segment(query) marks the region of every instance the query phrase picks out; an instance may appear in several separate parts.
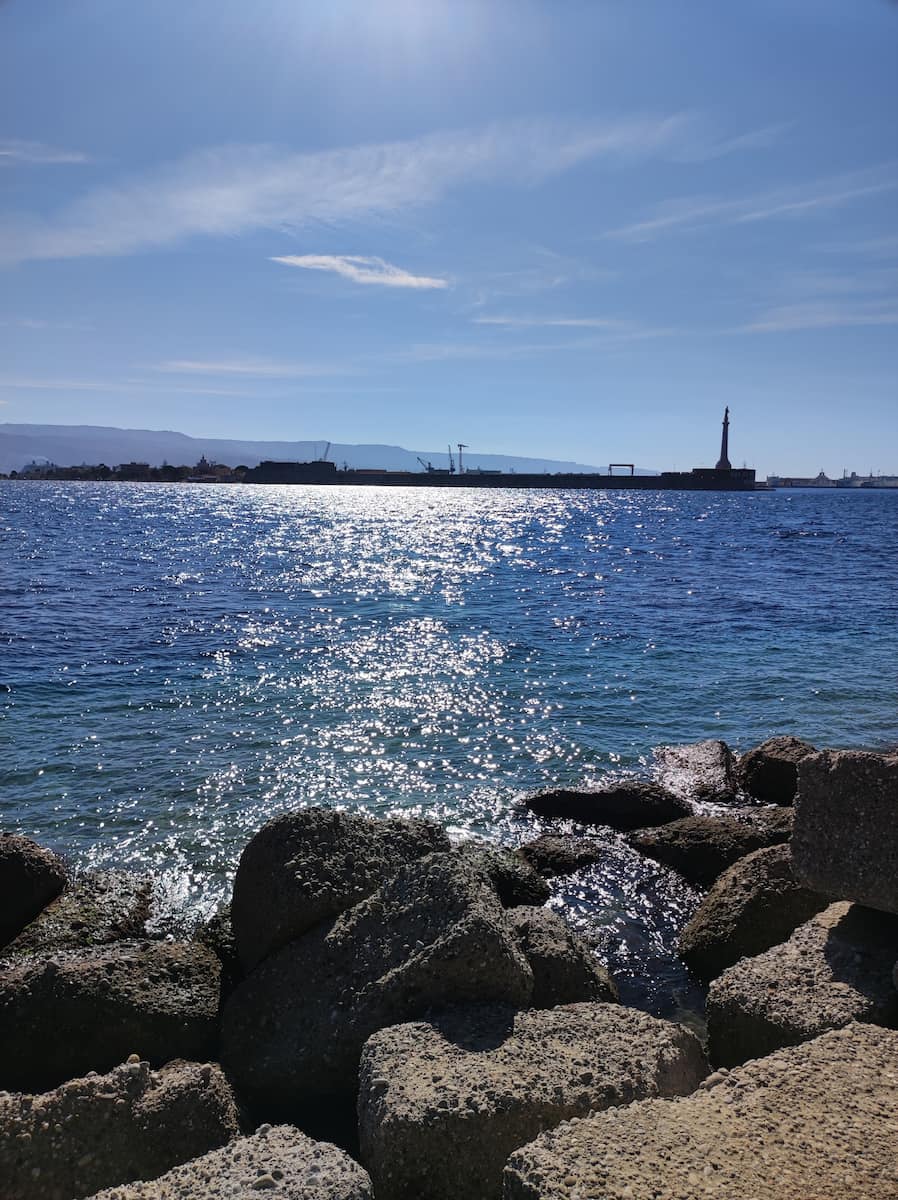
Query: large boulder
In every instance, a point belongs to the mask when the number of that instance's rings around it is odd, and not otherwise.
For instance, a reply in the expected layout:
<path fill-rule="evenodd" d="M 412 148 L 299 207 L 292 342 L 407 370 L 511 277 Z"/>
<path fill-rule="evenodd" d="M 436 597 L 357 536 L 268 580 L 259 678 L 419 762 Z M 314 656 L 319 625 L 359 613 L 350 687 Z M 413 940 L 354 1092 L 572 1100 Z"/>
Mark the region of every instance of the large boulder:
<path fill-rule="evenodd" d="M 176 1061 L 154 1073 L 147 1062 L 132 1061 L 104 1075 L 93 1074 L 66 1083 L 50 1093 L 36 1095 L 0 1092 L 0 1192 L 5 1200 L 73 1200 L 109 1186 L 137 1179 L 152 1180 L 175 1166 L 222 1145 L 240 1133 L 234 1096 L 219 1066 Z"/>
<path fill-rule="evenodd" d="M 659 825 L 688 816 L 692 812 L 686 802 L 657 783 L 626 778 L 594 791 L 583 791 L 560 789 L 538 794 L 525 800 L 526 807 L 538 817 L 573 820 L 580 823 L 610 827 L 620 831 L 628 831 L 651 825 Z"/>
<path fill-rule="evenodd" d="M 540 1009 L 583 1001 L 615 1002 L 619 1000 L 617 989 L 607 969 L 601 965 L 584 939 L 575 934 L 559 914 L 546 908 L 522 906 L 508 910 L 507 916 L 533 973 L 534 981 L 532 1007 Z"/>
<path fill-rule="evenodd" d="M 608 844 L 599 838 L 583 837 L 561 834 L 544 834 L 517 848 L 518 852 L 540 875 L 548 878 L 572 874 L 603 860 L 608 854 Z"/>
<path fill-rule="evenodd" d="M 714 1073 L 696 1094 L 672 1101 L 649 1100 L 575 1120 L 546 1133 L 510 1156 L 504 1175 L 504 1200 L 767 1200 L 885 1200 L 898 1196 L 898 1158 L 895 1132 L 898 1127 L 898 1089 L 895 1082 L 898 1034 L 870 1026 L 854 1025 L 793 1049 L 784 1050 L 728 1073 Z"/>
<path fill-rule="evenodd" d="M 829 907 L 798 928 L 786 942 L 731 967 L 712 983 L 706 1004 L 710 1058 L 715 1065 L 731 1066 L 813 1038 L 856 1020 L 892 1026 L 898 1022 L 898 995 L 890 978 L 898 939 L 898 918 L 843 901 Z"/>
<path fill-rule="evenodd" d="M 654 750 L 656 776 L 660 784 L 681 798 L 705 802 L 730 803 L 735 799 L 737 789 L 734 756 L 724 741 L 713 739 L 685 745 L 664 745 Z"/>
<path fill-rule="evenodd" d="M 67 873 L 63 863 L 54 853 L 25 837 L 0 833 L 0 949 L 12 940 L 62 891 L 67 879 Z"/>
<path fill-rule="evenodd" d="M 285 813 L 269 821 L 245 847 L 236 873 L 231 914 L 233 929 L 242 965 L 247 970 L 321 922 L 330 920 L 376 890 L 405 864 L 429 854 L 450 849 L 449 839 L 438 825 L 422 819 L 375 819 L 359 814 L 314 807 Z"/>
<path fill-rule="evenodd" d="M 737 767 L 737 779 L 743 791 L 762 803 L 780 805 L 792 805 L 797 790 L 798 767 L 802 760 L 817 751 L 811 744 L 789 735 L 772 737 L 740 757 Z"/>
<path fill-rule="evenodd" d="M 735 810 L 726 816 L 693 816 L 654 828 L 640 830 L 630 836 L 630 844 L 643 854 L 676 871 L 695 887 L 706 890 L 721 873 L 739 859 L 759 848 L 786 842 L 790 839 L 792 823 L 792 808 Z"/>
<path fill-rule="evenodd" d="M 828 905 L 828 899 L 800 884 L 794 877 L 789 844 L 781 844 L 757 850 L 740 859 L 720 875 L 680 935 L 679 953 L 697 979 L 708 982 L 741 958 L 754 956 L 788 938 L 794 930 Z"/>
<path fill-rule="evenodd" d="M 150 915 L 153 885 L 149 877 L 114 871 L 85 872 L 73 880 L 4 950 L 4 956 L 37 955 L 60 949 L 100 945 L 123 939 L 144 936 Z"/>
<path fill-rule="evenodd" d="M 872 908 L 898 914 L 898 756 L 849 751 L 825 752 L 802 760 L 799 771 L 799 792 L 795 802 L 795 826 L 792 851 L 796 874 L 808 886 L 838 899 L 851 899 Z"/>
<path fill-rule="evenodd" d="M 460 844 L 452 851 L 481 872 L 489 879 L 503 906 L 509 908 L 521 905 L 542 905 L 550 898 L 551 890 L 543 878 L 518 851 L 479 842 L 468 841 Z"/>
<path fill-rule="evenodd" d="M 708 1072 L 699 1041 L 682 1027 L 617 1005 L 576 1004 L 545 1011 L 514 1012 L 495 1007 L 454 1010 L 426 1022 L 393 1026 L 374 1035 L 365 1045 L 360 1071 L 359 1118 L 361 1157 L 371 1174 L 378 1200 L 499 1200 L 503 1165 L 509 1153 L 545 1130 L 576 1116 L 649 1097 L 671 1097 L 691 1093 Z"/>
<path fill-rule="evenodd" d="M 0 1089 L 37 1092 L 92 1070 L 107 1071 L 135 1052 L 157 1065 L 176 1057 L 205 1060 L 216 1048 L 220 966 L 212 952 L 196 943 L 124 941 L 90 949 L 61 951 L 48 957 L 7 960 L 0 971 Z"/>
<path fill-rule="evenodd" d="M 382 1027 L 422 1016 L 432 1005 L 501 1000 L 520 1007 L 530 1002 L 534 978 L 497 897 L 486 877 L 452 854 L 438 854 L 402 867 L 387 884 L 327 926 L 321 926 L 269 957 L 239 985 L 223 1006 L 222 1061 L 248 1099 L 267 1112 L 293 1111 L 353 1093 L 359 1058 L 365 1039 Z"/>
<path fill-rule="evenodd" d="M 260 1195 L 270 1194 L 278 1200 L 374 1200 L 369 1176 L 348 1154 L 331 1144 L 314 1141 L 292 1126 L 261 1125 L 252 1136 L 238 1139 L 195 1160 L 174 1168 L 155 1181 L 134 1183 L 98 1192 L 91 1200 L 257 1200 Z"/>

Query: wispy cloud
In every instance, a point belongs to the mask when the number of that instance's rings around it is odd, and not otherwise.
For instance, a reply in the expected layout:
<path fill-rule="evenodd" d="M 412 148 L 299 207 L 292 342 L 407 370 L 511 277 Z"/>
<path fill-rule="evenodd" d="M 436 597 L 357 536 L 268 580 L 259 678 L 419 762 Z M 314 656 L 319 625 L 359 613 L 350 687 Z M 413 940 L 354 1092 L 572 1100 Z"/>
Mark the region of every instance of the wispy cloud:
<path fill-rule="evenodd" d="M 485 315 L 473 318 L 474 324 L 515 328 L 547 327 L 570 328 L 581 328 L 599 329 L 620 332 L 632 329 L 632 325 L 627 322 L 615 319 L 599 317 L 520 316 L 498 315 Z"/>
<path fill-rule="evenodd" d="M 231 236 L 259 229 L 299 228 L 320 222 L 335 223 L 387 215 L 435 200 L 462 184 L 502 181 L 524 187 L 597 158 L 634 162 L 669 152 L 683 134 L 680 117 L 598 121 L 522 121 L 494 125 L 482 130 L 434 134 L 412 140 L 309 153 L 296 153 L 265 145 L 227 146 L 195 153 L 143 175 L 89 191 L 47 219 L 29 216 L 8 220 L 0 237 L 0 261 L 125 254 L 174 244 L 192 236 Z"/>
<path fill-rule="evenodd" d="M 284 379 L 349 373 L 348 366 L 299 362 L 289 362 L 266 360 L 217 360 L 169 360 L 152 366 L 152 370 L 169 374 L 212 376 L 233 376 L 266 379 Z"/>
<path fill-rule="evenodd" d="M 75 164 L 90 162 L 89 156 L 81 152 L 53 147 L 39 142 L 20 140 L 0 139 L 0 167 Z"/>
<path fill-rule="evenodd" d="M 172 392 L 199 395 L 247 396 L 257 394 L 251 391 L 195 386 L 188 387 L 150 382 L 137 379 L 122 379 L 118 380 L 98 379 L 22 377 L 0 377 L 0 388 L 12 391 L 47 391 L 109 393 L 124 395 L 136 391 L 167 394 Z"/>
<path fill-rule="evenodd" d="M 444 289 L 448 287 L 447 279 L 424 276 L 417 276 L 378 257 L 322 255 L 272 256 L 271 261 L 294 267 L 312 270 L 332 272 L 355 283 L 409 289 Z"/>
<path fill-rule="evenodd" d="M 731 332 L 751 334 L 765 334 L 837 328 L 841 327 L 890 326 L 898 324 L 898 305 L 870 304 L 858 304 L 850 305 L 824 302 L 787 305 L 769 309 L 755 320 L 737 328 Z"/>
<path fill-rule="evenodd" d="M 672 232 L 689 232 L 711 225 L 739 224 L 799 216 L 813 211 L 839 208 L 861 199 L 898 188 L 898 175 L 891 166 L 816 181 L 810 184 L 774 189 L 737 199 L 724 199 L 712 197 L 690 197 L 669 201 L 656 207 L 652 215 L 643 220 L 605 232 L 604 237 L 634 242 L 647 241 Z"/>

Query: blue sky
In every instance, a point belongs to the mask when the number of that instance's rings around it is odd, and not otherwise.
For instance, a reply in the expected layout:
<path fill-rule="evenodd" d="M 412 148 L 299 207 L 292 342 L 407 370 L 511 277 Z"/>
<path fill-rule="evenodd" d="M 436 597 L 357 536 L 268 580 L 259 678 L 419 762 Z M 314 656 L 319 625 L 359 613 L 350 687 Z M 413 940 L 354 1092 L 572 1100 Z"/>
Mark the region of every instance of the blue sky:
<path fill-rule="evenodd" d="M 760 0 L 739 6 L 714 0 L 507 0 L 253 0 L 146 0 L 0 0 L 0 421 L 168 428 L 195 435 L 395 443 L 431 451 L 461 440 L 475 451 L 683 468 L 715 461 L 723 404 L 731 406 L 731 460 L 768 472 L 898 471 L 898 5 L 882 0 Z"/>

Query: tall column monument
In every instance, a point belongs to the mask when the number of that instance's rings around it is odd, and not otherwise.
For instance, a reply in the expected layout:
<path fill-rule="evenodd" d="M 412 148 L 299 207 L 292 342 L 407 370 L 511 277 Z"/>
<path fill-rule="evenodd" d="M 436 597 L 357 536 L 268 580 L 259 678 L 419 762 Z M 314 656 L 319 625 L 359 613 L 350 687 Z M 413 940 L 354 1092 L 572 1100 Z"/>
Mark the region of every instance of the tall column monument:
<path fill-rule="evenodd" d="M 729 426 L 728 407 L 726 407 L 723 423 L 720 458 L 716 465 L 716 470 L 732 470 L 728 455 L 728 430 Z"/>

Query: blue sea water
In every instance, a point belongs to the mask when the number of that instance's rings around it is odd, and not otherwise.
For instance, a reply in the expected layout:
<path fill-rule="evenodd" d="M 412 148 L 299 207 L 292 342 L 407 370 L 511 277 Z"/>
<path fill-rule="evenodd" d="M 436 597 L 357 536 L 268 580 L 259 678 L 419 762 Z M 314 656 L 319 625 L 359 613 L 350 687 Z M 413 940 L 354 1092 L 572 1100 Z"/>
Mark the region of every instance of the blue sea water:
<path fill-rule="evenodd" d="M 526 793 L 555 785 L 592 785 L 609 773 L 647 769 L 657 744 L 720 736 L 741 750 L 776 732 L 794 732 L 820 745 L 883 746 L 898 743 L 898 491 L 781 491 L 769 494 L 593 492 L 34 483 L 0 481 L 0 826 L 54 846 L 76 863 L 152 869 L 177 903 L 200 911 L 225 893 L 242 844 L 270 815 L 300 803 L 433 815 L 455 833 L 518 843 L 534 828 L 517 803 Z M 605 936 L 606 956 L 650 994 L 646 1003 L 660 1009 L 690 1000 L 672 949 L 675 929 L 697 900 L 688 888 L 617 843 L 610 862 L 566 883 L 557 898 Z"/>

